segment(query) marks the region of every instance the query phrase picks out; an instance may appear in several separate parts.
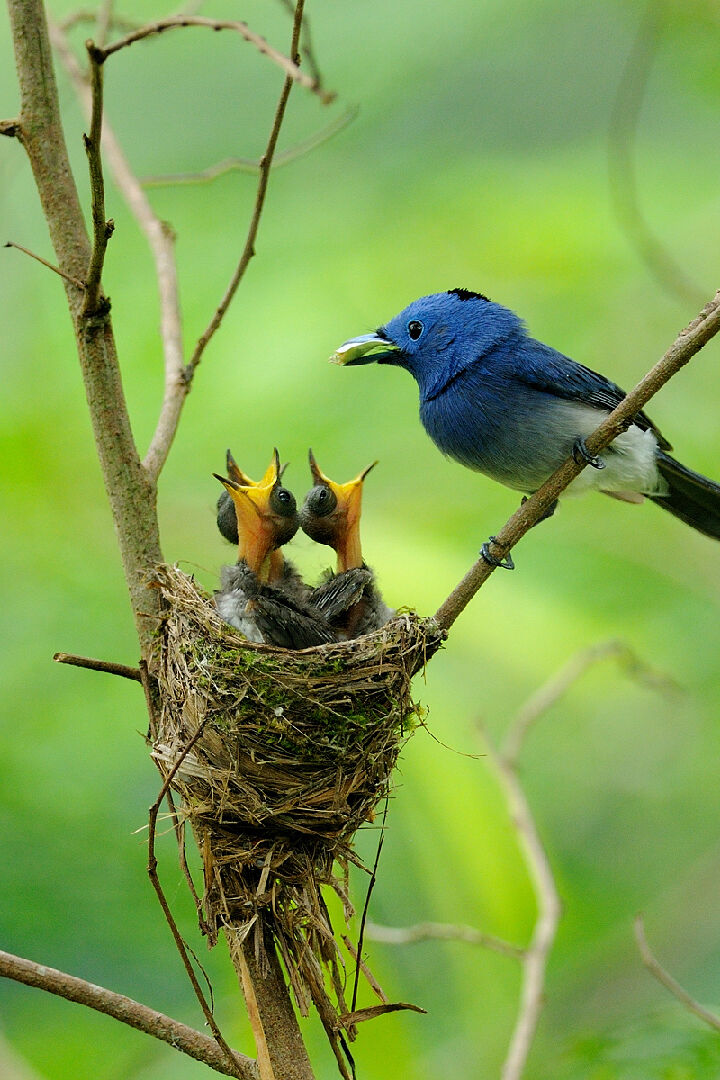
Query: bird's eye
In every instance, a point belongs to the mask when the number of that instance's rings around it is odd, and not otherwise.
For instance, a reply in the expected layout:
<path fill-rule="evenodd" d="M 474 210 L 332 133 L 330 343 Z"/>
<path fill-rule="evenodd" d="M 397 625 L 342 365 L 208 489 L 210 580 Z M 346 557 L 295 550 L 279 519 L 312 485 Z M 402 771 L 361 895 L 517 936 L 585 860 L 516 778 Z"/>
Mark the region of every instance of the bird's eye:
<path fill-rule="evenodd" d="M 287 489 L 279 488 L 276 493 L 277 499 L 282 503 L 287 504 L 292 497 L 290 492 Z"/>
<path fill-rule="evenodd" d="M 409 336 L 412 340 L 416 340 L 422 335 L 424 327 L 421 322 L 414 320 L 409 322 L 407 329 Z"/>

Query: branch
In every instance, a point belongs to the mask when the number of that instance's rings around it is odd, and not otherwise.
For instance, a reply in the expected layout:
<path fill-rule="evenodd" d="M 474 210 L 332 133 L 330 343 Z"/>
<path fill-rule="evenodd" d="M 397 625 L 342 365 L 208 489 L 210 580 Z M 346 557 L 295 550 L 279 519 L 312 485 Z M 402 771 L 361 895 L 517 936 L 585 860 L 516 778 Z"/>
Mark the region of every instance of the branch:
<path fill-rule="evenodd" d="M 25 247 L 12 241 L 7 241 L 3 247 L 15 249 L 20 251 L 55 273 L 65 280 L 79 289 L 84 290 L 86 286 L 84 282 L 66 273 L 61 269 Z"/>
<path fill-rule="evenodd" d="M 665 383 L 683 367 L 720 329 L 720 291 L 678 336 L 668 351 L 625 398 L 598 426 L 585 442 L 590 453 L 595 455 L 605 448 L 631 424 L 633 418 Z M 490 547 L 490 553 L 499 559 L 504 558 L 525 534 L 545 516 L 565 489 L 587 465 L 577 463 L 571 456 L 537 491 L 524 502 L 503 527 Z M 448 629 L 496 568 L 481 558 L 477 561 L 436 612 L 433 621 L 441 629 Z"/>
<path fill-rule="evenodd" d="M 19 137 L 21 132 L 21 128 L 19 120 L 15 119 L 0 121 L 0 135 L 11 137 Z"/>
<path fill-rule="evenodd" d="M 103 60 L 136 42 L 169 30 L 187 27 L 204 27 L 214 31 L 229 30 L 236 32 L 246 41 L 252 44 L 286 73 L 286 77 L 318 95 L 323 103 L 327 104 L 334 100 L 335 94 L 327 92 L 319 85 L 318 81 L 302 72 L 296 62 L 275 49 L 261 36 L 253 32 L 245 22 L 229 20 L 217 20 L 199 16 L 171 16 L 170 17 L 150 23 L 131 32 L 100 50 Z M 297 54 L 297 46 L 291 54 L 294 58 Z"/>
<path fill-rule="evenodd" d="M 214 1040 L 188 1026 L 127 997 L 50 967 L 0 951 L 0 975 L 56 995 L 96 1010 L 168 1044 L 179 1051 L 207 1065 L 218 1072 L 245 1080 L 257 1080 L 258 1074 L 255 1060 L 232 1050 L 232 1064 L 229 1063 Z"/>
<path fill-rule="evenodd" d="M 101 279 L 107 245 L 114 228 L 114 223 L 105 219 L 104 175 L 102 167 L 101 144 L 103 120 L 103 69 L 99 49 L 89 40 L 86 46 L 90 63 L 92 97 L 90 134 L 83 137 L 89 166 L 93 233 L 93 244 L 89 267 L 86 277 L 86 288 L 82 316 L 87 317 L 96 313 L 100 305 Z"/>
<path fill-rule="evenodd" d="M 87 669 L 106 672 L 130 680 L 142 682 L 140 669 L 117 663 L 79 656 L 62 652 L 56 652 L 53 657 L 53 661 Z"/>
<path fill-rule="evenodd" d="M 520 1080 L 536 1030 L 543 999 L 547 959 L 555 938 L 561 912 L 561 906 L 550 864 L 538 832 L 531 810 L 514 766 L 498 753 L 487 739 L 489 755 L 493 762 L 514 824 L 536 897 L 537 915 L 531 942 L 521 957 L 523 972 L 521 1000 L 516 1023 L 502 1071 L 502 1080 Z"/>
<path fill-rule="evenodd" d="M 470 926 L 459 924 L 452 924 L 433 922 L 424 922 L 405 927 L 393 927 L 367 922 L 366 933 L 371 940 L 387 944 L 396 945 L 413 944 L 429 940 L 456 940 L 477 945 L 506 956 L 521 959 L 526 954 L 524 949 L 491 935 L 485 934 Z"/>
<path fill-rule="evenodd" d="M 178 283 L 174 247 L 174 234 L 171 228 L 156 215 L 139 181 L 132 171 L 112 127 L 105 117 L 103 124 L 103 140 L 104 154 L 112 172 L 115 184 L 146 237 L 154 260 L 160 301 L 161 331 L 165 371 L 165 390 L 157 427 L 143 464 L 151 482 L 155 483 L 168 455 L 177 427 L 181 408 L 188 390 L 183 374 L 184 363 Z M 66 35 L 59 26 L 50 21 L 49 25 L 51 41 L 72 82 L 87 116 L 91 113 L 91 93 L 86 79 L 79 65 Z"/>
<path fill-rule="evenodd" d="M 192 381 L 195 371 L 210 340 L 219 327 L 251 260 L 255 253 L 254 247 L 267 190 L 268 183 L 278 137 L 283 120 L 288 99 L 294 80 L 288 75 L 285 80 L 278 103 L 273 124 L 265 151 L 260 161 L 259 178 L 254 208 L 244 248 L 237 266 L 224 295 L 210 322 L 198 341 L 185 371 L 188 386 Z M 304 0 L 298 0 L 295 10 L 290 53 L 296 57 L 302 24 Z"/>
<path fill-rule="evenodd" d="M 609 187 L 617 218 L 629 241 L 656 281 L 670 294 L 693 308 L 702 303 L 705 293 L 694 282 L 690 281 L 676 261 L 652 232 L 640 209 L 633 152 L 641 109 L 661 27 L 656 0 L 650 0 L 639 27 L 619 85 L 611 116 L 608 138 Z"/>
<path fill-rule="evenodd" d="M 645 936 L 643 916 L 640 914 L 635 917 L 634 928 L 636 940 L 644 965 L 657 980 L 690 1012 L 715 1030 L 720 1032 L 720 1017 L 708 1011 L 689 995 L 659 963 L 652 952 Z"/>
<path fill-rule="evenodd" d="M 627 667 L 632 676 L 665 693 L 677 691 L 678 687 L 667 677 L 653 670 L 627 645 L 621 641 L 612 640 L 592 645 L 574 655 L 565 666 L 530 696 L 520 709 L 504 740 L 502 752 L 503 757 L 509 765 L 515 766 L 528 732 L 540 716 L 559 700 L 586 671 L 595 664 L 607 658 L 616 658 Z"/>

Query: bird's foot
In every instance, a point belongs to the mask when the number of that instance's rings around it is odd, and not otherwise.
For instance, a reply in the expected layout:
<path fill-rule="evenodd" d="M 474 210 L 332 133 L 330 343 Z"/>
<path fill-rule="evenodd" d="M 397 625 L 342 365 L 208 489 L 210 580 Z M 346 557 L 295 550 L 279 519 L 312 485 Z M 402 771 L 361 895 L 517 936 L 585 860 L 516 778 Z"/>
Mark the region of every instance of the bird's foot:
<path fill-rule="evenodd" d="M 596 469 L 600 470 L 606 468 L 606 463 L 596 455 L 590 453 L 583 438 L 579 436 L 573 445 L 572 452 L 572 456 L 575 462 L 580 465 L 586 464 Z"/>
<path fill-rule="evenodd" d="M 503 559 L 499 559 L 490 552 L 489 545 L 491 543 L 503 548 L 503 545 L 499 545 L 495 536 L 491 536 L 488 541 L 481 546 L 480 554 L 484 561 L 491 566 L 511 570 L 515 569 L 515 565 L 509 553 Z"/>

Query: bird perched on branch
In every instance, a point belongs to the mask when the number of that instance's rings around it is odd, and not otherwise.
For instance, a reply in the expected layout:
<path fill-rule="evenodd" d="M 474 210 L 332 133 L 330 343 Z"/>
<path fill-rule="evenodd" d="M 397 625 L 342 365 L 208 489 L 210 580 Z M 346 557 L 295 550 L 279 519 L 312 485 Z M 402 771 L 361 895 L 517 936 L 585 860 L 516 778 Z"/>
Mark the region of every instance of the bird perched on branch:
<path fill-rule="evenodd" d="M 299 526 L 296 504 L 292 493 L 281 485 L 281 469 L 277 449 L 273 461 L 260 483 L 253 483 L 241 472 L 228 451 L 228 477 L 212 474 L 224 485 L 234 508 L 238 541 L 238 564 L 221 568 L 221 588 L 215 595 L 216 606 L 223 619 L 240 630 L 250 641 L 270 643 L 287 648 L 299 649 L 336 640 L 335 635 L 322 615 L 306 601 L 307 590 L 290 564 L 285 563 L 280 548 L 294 536 Z"/>
<path fill-rule="evenodd" d="M 571 455 L 590 464 L 567 488 L 571 494 L 594 488 L 626 502 L 642 502 L 644 496 L 706 535 L 720 540 L 720 485 L 685 467 L 666 453 L 672 448 L 644 412 L 637 413 L 631 426 L 596 457 L 588 453 L 584 440 L 626 395 L 615 383 L 529 336 L 522 321 L 512 311 L 473 291 L 455 289 L 416 300 L 377 331 L 345 341 L 330 359 L 345 366 L 375 362 L 403 367 L 413 375 L 419 386 L 421 422 L 440 450 L 465 465 L 522 492 L 533 493 Z"/>
<path fill-rule="evenodd" d="M 368 633 L 383 626 L 395 613 L 385 604 L 375 583 L 373 572 L 363 562 L 360 538 L 361 503 L 364 480 L 376 462 L 366 468 L 354 479 L 344 484 L 336 483 L 323 474 L 310 449 L 309 460 L 314 486 L 307 494 L 300 512 L 300 521 L 304 532 L 314 541 L 332 547 L 337 555 L 337 572 L 312 592 L 312 603 L 338 632 L 338 637 L 348 639 Z"/>

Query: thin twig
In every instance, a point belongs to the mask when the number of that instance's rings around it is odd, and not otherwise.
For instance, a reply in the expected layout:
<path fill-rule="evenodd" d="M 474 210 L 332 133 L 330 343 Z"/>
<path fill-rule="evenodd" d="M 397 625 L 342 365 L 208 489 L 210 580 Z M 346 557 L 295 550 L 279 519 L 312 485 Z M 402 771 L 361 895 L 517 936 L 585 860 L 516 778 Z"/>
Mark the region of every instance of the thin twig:
<path fill-rule="evenodd" d="M 89 165 L 93 229 L 93 244 L 90 262 L 86 278 L 86 290 L 82 313 L 85 317 L 95 314 L 100 303 L 101 280 L 107 244 L 114 228 L 113 220 L 106 220 L 105 211 L 104 178 L 102 165 L 101 144 L 103 120 L 103 69 L 100 50 L 89 40 L 86 47 L 90 63 L 91 111 L 90 134 L 83 137 Z"/>
<path fill-rule="evenodd" d="M 170 1045 L 177 1050 L 207 1065 L 218 1072 L 247 1080 L 257 1080 L 258 1074 L 255 1060 L 231 1050 L 232 1062 L 231 1066 L 215 1040 L 184 1024 L 127 997 L 50 967 L 0 951 L 0 976 L 37 988 L 98 1011 Z"/>
<path fill-rule="evenodd" d="M 720 292 L 718 292 L 695 319 L 682 331 L 665 354 L 625 398 L 598 426 L 585 442 L 591 455 L 595 455 L 609 445 L 632 421 L 659 389 L 689 361 L 720 329 Z M 561 494 L 587 465 L 579 465 L 571 456 L 510 518 L 490 545 L 490 553 L 498 559 L 503 559 L 526 533 L 545 516 Z M 441 629 L 448 629 L 496 568 L 481 558 L 477 561 L 436 612 L 432 622 Z"/>
<path fill-rule="evenodd" d="M 634 920 L 634 928 L 636 940 L 644 965 L 657 980 L 690 1012 L 715 1030 L 720 1031 L 720 1016 L 708 1011 L 689 995 L 679 983 L 666 971 L 655 957 L 646 939 L 643 916 L 639 913 Z"/>
<path fill-rule="evenodd" d="M 185 758 L 202 734 L 205 724 L 203 720 L 176 760 L 166 777 L 155 803 L 150 807 L 148 826 L 148 874 L 168 923 L 188 976 L 204 1015 L 217 1043 L 224 1053 L 228 1062 L 233 1062 L 233 1054 L 220 1031 L 197 978 L 184 941 L 180 933 L 159 880 L 155 850 L 155 837 L 158 812 L 164 798 L 177 772 Z"/>
<path fill-rule="evenodd" d="M 313 47 L 309 20 L 308 16 L 304 13 L 300 45 L 301 51 L 313 78 L 320 86 L 323 81 Z M 294 10 L 294 5 L 293 0 L 281 0 L 281 4 L 291 16 Z"/>
<path fill-rule="evenodd" d="M 650 0 L 640 24 L 620 82 L 611 116 L 608 138 L 609 187 L 618 220 L 627 237 L 652 275 L 668 293 L 693 307 L 703 303 L 705 293 L 699 286 L 690 280 L 670 253 L 653 233 L 640 208 L 634 157 L 634 152 L 640 114 L 659 37 L 660 23 L 657 0 Z"/>
<path fill-rule="evenodd" d="M 139 182 L 146 188 L 169 185 L 184 185 L 208 183 L 230 172 L 258 173 L 262 165 L 262 159 L 253 159 L 238 157 L 229 157 L 197 172 L 172 174 L 142 177 Z M 273 169 L 277 169 L 302 157 L 329 140 L 355 120 L 359 112 L 357 105 L 348 109 L 324 128 L 287 150 L 276 153 L 273 160 Z"/>
<path fill-rule="evenodd" d="M 170 450 L 188 388 L 183 376 L 184 360 L 174 235 L 172 228 L 156 215 L 139 181 L 132 171 L 112 127 L 105 117 L 103 124 L 103 142 L 104 156 L 112 172 L 115 184 L 146 237 L 154 259 L 160 305 L 160 329 L 164 356 L 165 376 L 164 396 L 156 429 L 143 463 L 150 481 L 155 483 Z M 70 78 L 86 114 L 90 115 L 91 97 L 88 85 L 66 36 L 58 26 L 50 20 L 49 29 L 53 46 Z"/>
<path fill-rule="evenodd" d="M 219 20 L 198 16 L 185 15 L 171 17 L 153 22 L 130 32 L 101 50 L 103 60 L 124 48 L 144 39 L 170 30 L 188 27 L 203 27 L 215 31 L 228 30 L 236 32 L 246 41 L 254 46 L 284 71 L 287 78 L 318 95 L 325 105 L 334 100 L 335 95 L 324 90 L 315 79 L 303 73 L 294 60 L 275 49 L 261 36 L 253 32 L 244 21 Z M 290 56 L 297 56 L 297 46 Z"/>
<path fill-rule="evenodd" d="M 219 327 L 228 308 L 255 252 L 255 243 L 266 196 L 268 183 L 279 133 L 283 122 L 286 106 L 294 80 L 288 75 L 285 80 L 277 106 L 274 120 L 264 154 L 261 159 L 258 184 L 255 203 L 245 244 L 239 261 L 224 295 L 208 325 L 198 341 L 185 371 L 186 383 L 190 384 L 207 345 Z M 302 23 L 304 0 L 298 0 L 295 10 L 290 53 L 293 57 L 297 55 L 298 45 Z"/>
<path fill-rule="evenodd" d="M 366 926 L 366 936 L 374 941 L 394 945 L 413 944 L 430 940 L 459 941 L 474 944 L 509 957 L 520 959 L 526 954 L 524 949 L 494 936 L 483 933 L 468 925 L 433 922 L 423 922 L 404 927 L 394 927 L 368 922 Z"/>
<path fill-rule="evenodd" d="M 0 135 L 11 137 L 18 137 L 21 133 L 21 125 L 19 119 L 1 120 L 0 123 Z"/>
<path fill-rule="evenodd" d="M 353 989 L 350 1012 L 354 1014 L 356 1007 L 359 977 L 366 923 L 370 900 L 377 878 L 377 870 L 384 841 L 384 833 L 389 803 L 389 798 L 386 796 L 377 849 L 362 911 L 359 935 L 356 950 L 356 960 Z"/>
<path fill-rule="evenodd" d="M 625 665 L 632 677 L 666 694 L 677 692 L 678 687 L 672 680 L 651 668 L 626 644 L 616 639 L 594 644 L 576 653 L 560 671 L 556 673 L 532 694 L 521 707 L 507 733 L 502 748 L 502 756 L 509 765 L 515 765 L 530 729 L 547 710 L 559 701 L 590 667 L 608 658 L 615 658 Z"/>
<path fill-rule="evenodd" d="M 85 283 L 61 270 L 61 269 L 23 246 L 12 241 L 9 241 L 4 244 L 4 248 L 10 248 L 18 250 L 30 257 L 55 273 L 81 290 L 85 289 Z"/>
<path fill-rule="evenodd" d="M 53 661 L 86 669 L 106 672 L 129 680 L 142 682 L 140 669 L 122 664 L 90 658 L 62 652 L 58 652 L 53 655 Z"/>

